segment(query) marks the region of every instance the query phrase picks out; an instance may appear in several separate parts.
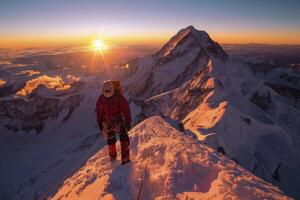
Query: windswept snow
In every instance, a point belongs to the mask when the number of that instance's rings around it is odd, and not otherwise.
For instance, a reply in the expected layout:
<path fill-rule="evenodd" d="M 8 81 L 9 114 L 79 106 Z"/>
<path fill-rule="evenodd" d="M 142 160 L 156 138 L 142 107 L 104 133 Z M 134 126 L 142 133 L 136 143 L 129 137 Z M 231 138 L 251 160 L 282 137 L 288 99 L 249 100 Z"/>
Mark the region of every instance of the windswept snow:
<path fill-rule="evenodd" d="M 131 152 L 132 162 L 123 166 L 117 162 L 110 162 L 106 146 L 101 150 L 88 160 L 86 164 L 76 173 L 71 177 L 67 179 L 57 193 L 51 199 L 55 200 L 74 199 L 90 200 L 97 199 L 118 199 L 127 200 L 136 199 L 139 192 L 140 184 L 144 181 L 140 198 L 144 200 L 161 199 L 203 199 L 279 199 L 290 199 L 282 193 L 279 189 L 251 174 L 246 170 L 242 168 L 226 157 L 221 155 L 193 138 L 178 131 L 160 117 L 156 116 L 150 118 L 139 124 L 131 130 L 130 134 L 131 140 Z"/>
<path fill-rule="evenodd" d="M 22 96 L 26 96 L 30 94 L 33 91 L 40 85 L 43 85 L 49 89 L 62 90 L 66 90 L 70 88 L 71 86 L 67 84 L 65 84 L 61 78 L 62 77 L 56 76 L 52 77 L 45 75 L 43 75 L 36 78 L 27 81 L 25 87 L 23 88 L 15 94 Z"/>

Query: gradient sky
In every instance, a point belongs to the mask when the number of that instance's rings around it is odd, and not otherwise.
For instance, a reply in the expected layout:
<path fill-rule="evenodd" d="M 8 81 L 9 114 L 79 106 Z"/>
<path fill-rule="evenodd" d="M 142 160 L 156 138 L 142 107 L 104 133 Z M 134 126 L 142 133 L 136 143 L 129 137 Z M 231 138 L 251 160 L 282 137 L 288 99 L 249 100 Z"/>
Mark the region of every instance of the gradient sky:
<path fill-rule="evenodd" d="M 105 39 L 117 42 L 126 41 L 143 43 L 162 42 L 174 34 L 180 29 L 189 25 L 193 25 L 198 29 L 206 30 L 211 35 L 213 39 L 221 43 L 251 43 L 300 44 L 300 0 L 217 0 L 146 0 L 50 0 L 0 0 L 0 47 L 32 45 L 38 43 L 58 41 L 76 41 L 85 38 L 91 38 L 99 35 Z"/>

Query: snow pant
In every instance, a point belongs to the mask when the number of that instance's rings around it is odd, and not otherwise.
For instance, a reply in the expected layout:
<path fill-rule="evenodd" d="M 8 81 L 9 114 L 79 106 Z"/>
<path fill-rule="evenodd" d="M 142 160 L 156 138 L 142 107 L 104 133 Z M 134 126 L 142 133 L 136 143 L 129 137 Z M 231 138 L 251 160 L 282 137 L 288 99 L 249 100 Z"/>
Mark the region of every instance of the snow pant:
<path fill-rule="evenodd" d="M 103 123 L 104 127 L 104 130 L 107 136 L 107 141 L 109 152 L 109 156 L 112 158 L 116 158 L 117 156 L 116 145 L 117 139 L 117 135 L 116 137 L 117 133 L 119 136 L 121 147 L 121 156 L 122 160 L 129 159 L 130 157 L 129 144 L 129 137 L 127 132 L 124 126 L 119 122 L 115 123 Z"/>

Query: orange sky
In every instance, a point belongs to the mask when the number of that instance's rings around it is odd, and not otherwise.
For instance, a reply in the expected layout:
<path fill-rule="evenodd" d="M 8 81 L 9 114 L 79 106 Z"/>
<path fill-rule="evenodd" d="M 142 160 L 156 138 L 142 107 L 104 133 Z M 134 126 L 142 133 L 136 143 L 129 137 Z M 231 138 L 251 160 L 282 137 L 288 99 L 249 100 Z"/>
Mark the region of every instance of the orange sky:
<path fill-rule="evenodd" d="M 108 36 L 110 35 L 94 36 L 96 35 L 89 36 L 69 35 L 71 36 L 66 35 L 58 36 L 60 35 L 40 36 L 2 36 L 0 39 L 0 48 L 15 48 L 32 47 L 55 46 L 59 45 L 80 44 L 90 44 L 93 39 L 98 38 L 102 39 L 109 45 L 121 44 L 142 45 L 161 45 L 165 43 L 169 38 L 173 36 L 176 32 L 169 33 L 153 34 L 149 35 L 145 34 L 141 35 L 129 35 L 129 34 L 120 36 L 116 35 Z M 277 33 L 271 32 L 262 32 L 264 33 L 247 31 L 247 32 L 233 32 L 209 32 L 212 39 L 220 43 L 235 43 L 240 44 L 253 43 L 276 44 L 300 44 L 300 37 L 297 37 L 300 33 L 290 32 L 289 31 Z"/>

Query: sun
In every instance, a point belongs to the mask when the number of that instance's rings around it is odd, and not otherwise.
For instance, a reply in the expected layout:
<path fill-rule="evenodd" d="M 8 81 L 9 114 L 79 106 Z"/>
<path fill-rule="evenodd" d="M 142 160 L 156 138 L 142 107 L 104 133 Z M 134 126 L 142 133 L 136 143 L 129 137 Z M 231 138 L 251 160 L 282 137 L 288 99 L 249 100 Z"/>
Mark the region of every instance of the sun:
<path fill-rule="evenodd" d="M 94 39 L 96 40 L 93 40 L 92 44 L 92 48 L 96 51 L 101 51 L 106 49 L 107 47 L 103 41 L 99 39 Z"/>

